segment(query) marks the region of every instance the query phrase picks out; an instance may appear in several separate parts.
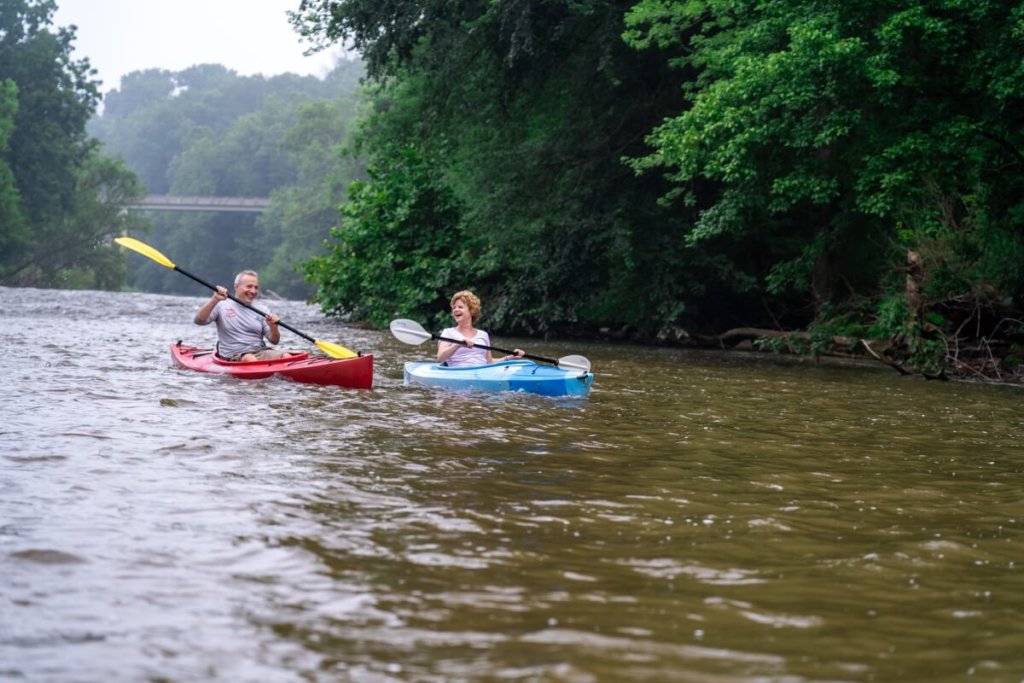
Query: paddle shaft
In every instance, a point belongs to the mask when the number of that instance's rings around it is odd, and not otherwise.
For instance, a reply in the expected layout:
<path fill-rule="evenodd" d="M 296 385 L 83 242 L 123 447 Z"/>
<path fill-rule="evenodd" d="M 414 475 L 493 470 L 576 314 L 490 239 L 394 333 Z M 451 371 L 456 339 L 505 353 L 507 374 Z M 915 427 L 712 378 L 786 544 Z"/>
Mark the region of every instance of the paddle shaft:
<path fill-rule="evenodd" d="M 217 287 L 173 264 L 173 269 L 214 291 L 217 291 Z M 278 325 L 305 339 L 310 342 L 316 344 L 316 340 L 282 321 L 278 321 Z M 228 292 L 227 297 L 240 305 L 265 317 L 267 313 L 240 300 Z"/>
<path fill-rule="evenodd" d="M 522 358 L 544 362 L 559 366 L 559 361 L 556 359 L 551 359 L 539 356 L 528 354 L 521 356 L 516 356 L 516 358 Z M 514 351 L 481 344 L 474 344 L 472 348 L 480 348 L 514 355 Z M 460 345 L 466 345 L 464 341 L 445 337 L 435 334 L 431 334 L 432 338 L 437 340 Z"/>

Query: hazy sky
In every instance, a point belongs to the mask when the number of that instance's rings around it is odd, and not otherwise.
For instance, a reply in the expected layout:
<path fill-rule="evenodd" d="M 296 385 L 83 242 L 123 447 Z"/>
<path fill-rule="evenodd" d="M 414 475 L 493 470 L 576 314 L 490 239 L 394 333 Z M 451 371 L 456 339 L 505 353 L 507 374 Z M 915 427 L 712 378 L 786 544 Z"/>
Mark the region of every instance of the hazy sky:
<path fill-rule="evenodd" d="M 136 69 L 159 68 L 176 71 L 201 63 L 219 63 L 244 75 L 260 73 L 268 76 L 286 72 L 323 76 L 329 71 L 339 50 L 303 57 L 306 46 L 288 24 L 285 11 L 297 9 L 300 0 L 57 0 L 58 7 L 53 24 L 59 27 L 77 25 L 74 54 L 76 60 L 86 56 L 102 81 L 101 93 L 119 87 L 120 77 Z"/>

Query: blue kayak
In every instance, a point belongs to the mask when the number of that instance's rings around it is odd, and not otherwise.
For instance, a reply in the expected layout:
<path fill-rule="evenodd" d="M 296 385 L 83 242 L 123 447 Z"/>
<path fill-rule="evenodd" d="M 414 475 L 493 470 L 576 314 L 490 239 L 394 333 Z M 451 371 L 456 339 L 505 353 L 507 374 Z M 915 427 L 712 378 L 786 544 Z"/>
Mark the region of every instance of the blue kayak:
<path fill-rule="evenodd" d="M 550 396 L 587 397 L 594 379 L 593 373 L 575 369 L 565 369 L 539 364 L 526 360 L 511 360 L 484 365 L 461 367 L 451 367 L 431 362 L 409 362 L 404 365 L 405 384 L 417 384 L 454 390 L 469 390 L 489 392 L 521 391 Z"/>

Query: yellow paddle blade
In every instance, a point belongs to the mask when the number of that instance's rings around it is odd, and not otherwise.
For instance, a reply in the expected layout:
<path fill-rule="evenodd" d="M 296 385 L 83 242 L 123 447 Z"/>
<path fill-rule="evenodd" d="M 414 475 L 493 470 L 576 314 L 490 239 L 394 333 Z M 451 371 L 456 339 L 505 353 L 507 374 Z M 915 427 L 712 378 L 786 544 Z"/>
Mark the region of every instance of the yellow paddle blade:
<path fill-rule="evenodd" d="M 118 237 L 113 241 L 124 247 L 137 252 L 170 269 L 174 269 L 175 265 L 163 254 L 154 248 L 133 238 L 127 237 Z"/>
<path fill-rule="evenodd" d="M 349 358 L 356 357 L 358 354 L 340 345 L 318 340 L 314 340 L 315 345 L 322 350 L 328 355 L 334 358 Z"/>

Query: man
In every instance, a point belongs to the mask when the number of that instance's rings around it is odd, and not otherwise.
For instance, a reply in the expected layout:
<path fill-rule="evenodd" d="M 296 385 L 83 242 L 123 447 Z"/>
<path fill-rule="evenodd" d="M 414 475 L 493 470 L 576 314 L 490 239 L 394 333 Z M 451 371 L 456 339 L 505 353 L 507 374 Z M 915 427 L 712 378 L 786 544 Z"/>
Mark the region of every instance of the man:
<path fill-rule="evenodd" d="M 275 344 L 280 342 L 279 316 L 269 312 L 265 317 L 229 299 L 226 288 L 218 286 L 212 296 L 197 312 L 194 318 L 196 324 L 203 326 L 215 321 L 218 334 L 217 355 L 225 360 L 240 361 L 266 360 L 287 356 L 287 352 L 269 348 L 265 341 Z M 234 281 L 235 298 L 251 306 L 259 294 L 259 282 L 257 272 L 250 270 L 239 272 Z"/>

